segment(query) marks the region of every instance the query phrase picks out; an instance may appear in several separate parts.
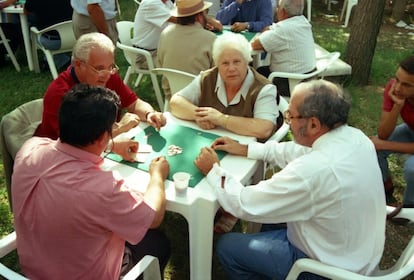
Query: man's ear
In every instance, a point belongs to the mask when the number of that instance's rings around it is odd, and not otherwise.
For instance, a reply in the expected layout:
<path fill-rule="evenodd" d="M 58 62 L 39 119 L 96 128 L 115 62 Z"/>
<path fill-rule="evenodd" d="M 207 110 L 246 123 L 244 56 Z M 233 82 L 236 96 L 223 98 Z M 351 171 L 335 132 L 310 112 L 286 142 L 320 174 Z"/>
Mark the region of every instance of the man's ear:
<path fill-rule="evenodd" d="M 322 126 L 319 120 L 315 117 L 310 117 L 309 119 L 308 126 L 308 130 L 311 135 L 317 134 L 321 132 Z"/>
<path fill-rule="evenodd" d="M 110 140 L 110 137 L 109 132 L 105 131 L 105 132 L 101 134 L 95 142 L 96 143 L 98 144 L 101 149 L 103 147 L 105 149 L 107 145 Z"/>

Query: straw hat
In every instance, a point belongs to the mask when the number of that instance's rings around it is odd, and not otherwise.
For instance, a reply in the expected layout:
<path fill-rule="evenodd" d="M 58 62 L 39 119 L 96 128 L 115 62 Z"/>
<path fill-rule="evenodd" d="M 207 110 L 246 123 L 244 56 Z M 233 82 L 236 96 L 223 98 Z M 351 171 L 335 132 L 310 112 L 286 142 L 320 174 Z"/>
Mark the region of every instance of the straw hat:
<path fill-rule="evenodd" d="M 205 10 L 212 6 L 212 2 L 205 2 L 202 0 L 176 0 L 176 4 L 174 8 L 170 13 L 172 16 L 177 17 L 185 17 L 193 15 Z"/>

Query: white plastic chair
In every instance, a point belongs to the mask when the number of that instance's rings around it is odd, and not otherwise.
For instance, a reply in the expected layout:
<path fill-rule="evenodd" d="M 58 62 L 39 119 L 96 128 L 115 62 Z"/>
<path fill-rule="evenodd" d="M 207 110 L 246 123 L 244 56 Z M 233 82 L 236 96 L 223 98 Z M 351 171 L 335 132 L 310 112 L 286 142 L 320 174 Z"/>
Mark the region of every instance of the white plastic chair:
<path fill-rule="evenodd" d="M 333 64 L 340 56 L 340 52 L 333 52 L 323 56 L 317 57 L 316 66 L 316 70 L 310 73 L 306 74 L 302 74 L 283 72 L 273 72 L 269 75 L 268 79 L 272 82 L 275 77 L 284 78 L 288 78 L 290 91 L 292 91 L 295 86 L 302 81 L 317 77 L 324 78 L 323 72 L 329 68 L 329 66 Z"/>
<path fill-rule="evenodd" d="M 349 22 L 351 12 L 353 7 L 358 4 L 358 0 L 344 0 L 344 4 L 342 9 L 340 18 L 340 22 L 342 22 L 344 15 L 346 9 L 345 21 L 343 27 L 347 27 Z"/>
<path fill-rule="evenodd" d="M 43 106 L 43 99 L 36 99 L 25 103 L 3 116 L 0 122 L 0 145 L 2 157 L 4 175 L 6 183 L 7 191 L 9 202 L 10 210 L 12 210 L 11 187 L 11 176 L 12 178 L 14 159 L 16 154 L 25 141 L 31 137 L 32 137 L 42 118 Z"/>
<path fill-rule="evenodd" d="M 160 268 L 159 265 L 158 258 L 148 255 L 146 255 L 121 279 L 126 280 L 134 280 L 143 273 L 144 280 L 161 280 Z M 16 233 L 12 232 L 4 237 L 0 241 L 0 259 L 17 249 L 16 240 Z M 29 279 L 20 274 L 0 263 L 0 274 L 4 279 L 21 280 L 26 280 Z"/>
<path fill-rule="evenodd" d="M 126 74 L 123 82 L 127 84 L 132 74 L 139 74 L 136 80 L 134 86 L 137 87 L 141 81 L 144 75 L 149 75 L 151 79 L 156 97 L 160 110 L 164 109 L 164 103 L 157 77 L 151 70 L 155 68 L 151 53 L 145 50 L 133 47 L 131 39 L 133 34 L 134 22 L 130 21 L 121 21 L 117 23 L 117 27 L 119 34 L 119 41 L 116 46 L 122 50 L 125 58 L 129 64 Z M 148 67 L 147 69 L 139 68 L 136 63 L 136 58 L 138 54 L 143 55 L 146 59 Z"/>
<path fill-rule="evenodd" d="M 301 272 L 308 272 L 332 279 L 339 280 L 350 280 L 348 279 L 357 280 L 397 280 L 402 279 L 411 274 L 414 270 L 414 235 L 402 253 L 395 265 L 388 269 L 384 270 L 377 268 L 371 276 L 365 276 L 328 265 L 312 259 L 301 259 L 295 262 L 286 279 L 291 280 L 297 279 Z M 414 221 L 414 209 L 410 208 L 403 208 L 399 214 L 394 217 L 399 218 L 405 218 Z M 387 213 L 391 213 L 396 207 L 387 206 Z"/>
<path fill-rule="evenodd" d="M 54 54 L 66 53 L 71 52 L 76 42 L 76 39 L 72 27 L 72 20 L 61 22 L 40 30 L 35 27 L 31 27 L 31 36 L 33 59 L 34 69 L 36 73 L 40 73 L 39 66 L 39 61 L 38 57 L 37 50 L 38 49 L 42 50 L 46 57 L 53 79 L 57 78 L 58 74 L 53 58 Z M 61 43 L 60 49 L 56 50 L 51 50 L 44 47 L 40 42 L 40 37 L 47 32 L 51 31 L 53 30 L 57 31 L 60 37 Z"/>
<path fill-rule="evenodd" d="M 0 44 L 3 44 L 14 66 L 19 73 L 21 69 L 11 48 L 1 26 L 0 27 Z"/>
<path fill-rule="evenodd" d="M 179 91 L 189 84 L 196 76 L 196 75 L 182 71 L 174 69 L 168 68 L 156 68 L 151 71 L 157 75 L 161 75 L 165 76 L 168 81 L 172 95 Z M 169 99 L 168 101 L 166 97 L 164 104 L 165 104 L 164 111 L 168 111 Z"/>

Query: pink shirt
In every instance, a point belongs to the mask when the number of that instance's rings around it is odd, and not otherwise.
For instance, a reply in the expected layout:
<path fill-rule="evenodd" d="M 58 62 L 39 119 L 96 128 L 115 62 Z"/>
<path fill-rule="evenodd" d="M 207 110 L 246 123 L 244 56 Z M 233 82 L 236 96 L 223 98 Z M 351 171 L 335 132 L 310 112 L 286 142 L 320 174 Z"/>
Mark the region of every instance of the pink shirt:
<path fill-rule="evenodd" d="M 406 101 L 403 106 L 403 107 L 400 112 L 400 115 L 403 120 L 407 125 L 409 127 L 413 130 L 414 130 L 414 108 L 411 104 Z M 383 96 L 383 107 L 382 109 L 386 112 L 390 112 L 392 109 L 394 103 L 393 102 L 389 95 L 389 90 L 390 92 L 391 87 L 395 81 L 394 79 L 391 79 L 386 86 Z"/>
<path fill-rule="evenodd" d="M 69 145 L 46 138 L 33 137 L 25 143 L 16 156 L 12 181 L 12 193 L 15 230 L 17 234 L 17 246 L 22 270 L 29 279 L 118 279 L 123 255 L 125 239 L 134 245 L 144 237 L 154 218 L 154 211 L 143 200 L 142 194 L 130 190 L 123 180 L 115 178 L 114 173 L 99 169 L 103 161 L 101 157 Z"/>

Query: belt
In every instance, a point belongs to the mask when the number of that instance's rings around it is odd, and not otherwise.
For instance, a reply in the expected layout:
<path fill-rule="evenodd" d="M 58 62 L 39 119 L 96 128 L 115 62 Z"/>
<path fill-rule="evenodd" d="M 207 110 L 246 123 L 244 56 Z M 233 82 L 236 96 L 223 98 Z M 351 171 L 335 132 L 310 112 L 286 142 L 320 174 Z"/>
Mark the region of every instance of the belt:
<path fill-rule="evenodd" d="M 133 45 L 133 47 L 141 49 L 147 51 L 152 52 L 150 51 L 154 51 L 157 49 L 149 49 L 140 47 L 136 45 Z"/>

